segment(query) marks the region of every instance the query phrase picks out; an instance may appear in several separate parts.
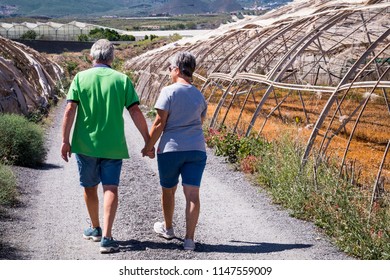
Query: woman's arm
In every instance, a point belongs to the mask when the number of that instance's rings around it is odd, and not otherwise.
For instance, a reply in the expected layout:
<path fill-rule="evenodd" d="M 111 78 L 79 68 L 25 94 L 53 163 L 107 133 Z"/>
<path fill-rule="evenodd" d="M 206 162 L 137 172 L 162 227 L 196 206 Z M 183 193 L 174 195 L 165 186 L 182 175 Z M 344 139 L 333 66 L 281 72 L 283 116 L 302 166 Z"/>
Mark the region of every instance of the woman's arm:
<path fill-rule="evenodd" d="M 168 111 L 157 109 L 157 114 L 154 122 L 149 133 L 150 137 L 149 141 L 146 144 L 144 149 L 146 153 L 154 148 L 154 146 L 157 141 L 160 137 L 166 125 L 166 123 L 168 116 Z"/>

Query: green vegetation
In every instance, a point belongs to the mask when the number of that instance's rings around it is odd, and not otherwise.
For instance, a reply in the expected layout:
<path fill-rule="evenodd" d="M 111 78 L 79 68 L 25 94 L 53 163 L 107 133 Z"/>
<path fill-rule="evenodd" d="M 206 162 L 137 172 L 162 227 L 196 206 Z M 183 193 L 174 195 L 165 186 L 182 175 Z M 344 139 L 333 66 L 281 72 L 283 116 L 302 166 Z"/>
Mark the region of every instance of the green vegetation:
<path fill-rule="evenodd" d="M 152 120 L 154 120 L 157 114 L 157 110 L 153 108 L 151 108 L 146 114 L 146 116 Z"/>
<path fill-rule="evenodd" d="M 81 42 L 85 42 L 89 41 L 89 39 L 88 35 L 84 34 L 80 34 L 79 36 L 78 34 L 78 41 Z"/>
<path fill-rule="evenodd" d="M 255 181 L 269 192 L 276 203 L 280 204 L 289 209 L 292 215 L 301 219 L 312 221 L 326 232 L 342 250 L 351 255 L 364 259 L 390 259 L 390 219 L 389 198 L 383 195 L 377 198 L 371 208 L 371 189 L 351 184 L 348 180 L 341 178 L 335 164 L 329 159 L 325 162 L 316 162 L 311 158 L 303 168 L 301 164 L 301 157 L 305 147 L 297 140 L 292 140 L 290 136 L 286 135 L 273 142 L 268 142 L 263 139 L 253 137 L 243 138 L 223 130 L 219 131 L 210 129 L 205 132 L 206 141 L 209 147 L 214 147 L 216 154 L 226 157 L 229 162 L 237 165 L 242 171 L 253 174 Z"/>
<path fill-rule="evenodd" d="M 66 70 L 69 76 L 74 76 L 76 74 L 75 71 L 77 69 L 78 65 L 75 61 L 67 61 L 65 62 L 66 66 Z"/>
<path fill-rule="evenodd" d="M 134 41 L 136 40 L 135 36 L 131 35 L 121 35 L 120 40 L 123 41 Z"/>
<path fill-rule="evenodd" d="M 34 40 L 36 39 L 38 35 L 35 31 L 31 30 L 28 31 L 21 35 L 23 36 L 19 37 L 24 40 Z"/>
<path fill-rule="evenodd" d="M 135 37 L 130 35 L 121 35 L 116 31 L 111 29 L 105 28 L 94 28 L 96 29 L 91 30 L 88 37 L 91 40 L 106 39 L 110 41 L 135 41 Z"/>
<path fill-rule="evenodd" d="M 123 30 L 132 31 L 155 30 L 154 27 L 158 27 L 159 30 L 172 30 L 195 29 L 215 29 L 224 23 L 231 22 L 233 18 L 228 14 L 216 14 L 214 15 L 190 15 L 162 17 L 136 18 L 96 18 L 92 19 L 88 18 L 78 21 L 84 21 L 89 23 Z"/>
<path fill-rule="evenodd" d="M 14 202 L 16 201 L 17 190 L 16 189 L 16 179 L 10 167 L 2 164 L 0 164 L 0 206 L 10 205 Z"/>
<path fill-rule="evenodd" d="M 210 128 L 206 133 L 206 142 L 209 147 L 215 148 L 215 155 L 220 156 L 226 157 L 227 161 L 234 164 L 240 162 L 246 158 L 250 156 L 259 157 L 263 156 L 263 152 L 266 151 L 271 144 L 259 138 L 257 139 L 253 137 L 240 137 L 235 133 L 229 132 L 225 129 L 217 130 Z"/>
<path fill-rule="evenodd" d="M 32 111 L 28 113 L 26 117 L 29 122 L 32 122 L 37 124 L 41 122 L 44 118 L 45 117 L 48 115 L 49 111 L 47 107 L 42 107 L 44 106 L 40 107 L 39 107 Z"/>
<path fill-rule="evenodd" d="M 151 34 L 150 36 L 146 35 L 144 36 L 144 40 L 148 40 L 152 41 L 157 38 L 158 38 L 158 36 Z"/>
<path fill-rule="evenodd" d="M 0 116 L 0 133 L 1 137 L 0 146 L 0 162 L 22 166 L 31 167 L 35 167 L 42 164 L 44 161 L 47 153 L 44 144 L 44 138 L 43 129 L 38 125 L 28 121 L 24 116 L 4 114 Z"/>
<path fill-rule="evenodd" d="M 83 42 L 91 41 L 95 41 L 99 39 L 107 39 L 111 41 L 134 41 L 137 39 L 132 35 L 121 35 L 116 31 L 111 29 L 105 28 L 96 28 L 92 30 L 91 30 L 89 34 L 90 35 L 82 34 L 78 35 L 78 41 Z"/>

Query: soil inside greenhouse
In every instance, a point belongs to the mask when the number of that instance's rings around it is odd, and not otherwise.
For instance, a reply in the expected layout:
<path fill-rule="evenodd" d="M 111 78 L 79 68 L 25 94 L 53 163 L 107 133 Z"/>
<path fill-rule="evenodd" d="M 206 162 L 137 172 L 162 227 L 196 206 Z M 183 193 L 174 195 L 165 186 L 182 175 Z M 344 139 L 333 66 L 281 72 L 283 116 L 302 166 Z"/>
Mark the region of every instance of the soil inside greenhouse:
<path fill-rule="evenodd" d="M 349 145 L 348 144 L 350 133 L 353 127 L 353 122 L 347 125 L 345 129 L 338 135 L 330 133 L 326 135 L 326 139 L 332 139 L 327 150 L 327 157 L 331 158 L 336 162 L 340 162 L 345 157 L 345 168 L 339 172 L 345 172 L 354 173 L 355 181 L 366 188 L 372 188 L 376 179 L 386 145 L 389 138 L 390 124 L 386 122 L 387 118 L 387 111 L 382 109 L 380 104 L 374 104 L 366 108 L 363 119 L 359 124 L 357 131 Z M 273 102 L 268 100 L 253 127 L 253 132 L 269 141 L 280 139 L 281 136 L 288 135 L 303 146 L 307 144 L 315 124 L 308 122 L 303 109 L 299 107 L 300 100 L 290 101 L 280 107 L 281 113 L 277 110 L 270 116 L 267 116 L 275 104 L 270 104 Z M 222 107 L 221 112 L 216 122 L 217 126 L 224 119 L 224 126 L 230 129 L 237 126 L 236 132 L 245 134 L 250 122 L 256 107 L 252 104 L 247 106 L 245 111 L 241 112 L 241 108 L 233 105 L 225 117 L 226 109 Z M 307 102 L 305 108 L 313 120 L 317 119 L 325 103 L 325 99 L 313 103 Z M 385 188 L 390 191 L 390 158 L 388 157 L 384 163 L 381 175 Z M 324 138 L 330 117 L 328 118 L 320 130 L 314 145 L 315 149 L 321 145 L 322 141 L 327 142 Z M 208 118 L 212 119 L 216 104 L 209 104 Z M 348 111 L 352 110 L 356 104 L 349 103 Z M 348 146 L 348 152 L 345 156 L 346 147 Z M 215 102 L 219 97 L 214 97 Z M 240 122 L 237 121 L 240 115 Z"/>

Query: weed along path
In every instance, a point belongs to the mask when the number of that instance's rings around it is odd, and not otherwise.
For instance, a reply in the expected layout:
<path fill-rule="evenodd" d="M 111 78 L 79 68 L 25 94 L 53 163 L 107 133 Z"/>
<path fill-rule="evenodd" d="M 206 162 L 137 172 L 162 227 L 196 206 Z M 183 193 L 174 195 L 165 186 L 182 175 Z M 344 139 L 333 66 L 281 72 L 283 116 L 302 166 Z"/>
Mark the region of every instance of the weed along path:
<path fill-rule="evenodd" d="M 68 164 L 60 158 L 61 132 L 61 124 L 65 103 L 63 100 L 53 113 L 53 121 L 47 133 L 49 149 L 46 165 L 40 169 L 14 168 L 19 180 L 21 195 L 20 205 L 11 211 L 2 221 L 2 249 L 0 253 L 0 259 L 58 259 L 62 260 L 73 259 L 93 260 L 98 259 L 110 260 L 121 259 L 147 260 L 188 259 L 211 260 L 224 259 L 250 259 L 254 260 L 275 259 L 309 260 L 322 259 L 349 259 L 342 253 L 318 230 L 310 223 L 290 217 L 288 212 L 273 204 L 265 193 L 252 185 L 246 180 L 244 175 L 231 169 L 224 159 L 213 155 L 212 151 L 208 151 L 208 161 L 201 187 L 201 213 L 196 234 L 197 250 L 192 252 L 182 250 L 182 240 L 185 228 L 184 207 L 184 196 L 181 188 L 178 187 L 175 216 L 175 232 L 178 238 L 170 241 L 157 237 L 153 231 L 153 224 L 162 219 L 160 204 L 160 191 L 156 160 L 142 157 L 140 152 L 143 146 L 142 138 L 134 126 L 129 116 L 125 114 L 127 138 L 131 159 L 124 161 L 120 187 L 119 208 L 113 230 L 115 238 L 120 241 L 120 252 L 113 254 L 99 254 L 99 243 L 83 240 L 82 235 L 83 229 L 88 226 L 82 190 L 79 186 L 76 161 L 73 155 Z"/>

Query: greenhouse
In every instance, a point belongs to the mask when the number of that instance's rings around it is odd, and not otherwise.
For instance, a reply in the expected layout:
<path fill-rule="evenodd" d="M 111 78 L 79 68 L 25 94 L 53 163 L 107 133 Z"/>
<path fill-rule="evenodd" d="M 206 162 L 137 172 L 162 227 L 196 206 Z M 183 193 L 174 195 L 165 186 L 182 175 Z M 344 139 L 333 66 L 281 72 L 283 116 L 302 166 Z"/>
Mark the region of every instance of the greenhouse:
<path fill-rule="evenodd" d="M 20 39 L 26 32 L 30 31 L 34 31 L 37 35 L 37 39 L 48 40 L 58 40 L 77 41 L 80 34 L 88 35 L 91 30 L 100 26 L 78 22 L 73 20 L 72 22 L 64 24 L 57 23 L 53 22 L 48 22 L 44 23 L 40 22 L 34 23 L 11 23 L 13 24 L 5 23 L 0 23 L 0 35 L 6 38 L 11 39 Z"/>
<path fill-rule="evenodd" d="M 137 82 L 137 90 L 143 103 L 153 105 L 162 87 L 170 83 L 167 59 L 179 50 L 192 52 L 197 58 L 198 63 L 194 82 L 201 90 L 209 104 L 208 116 L 210 129 L 226 129 L 243 136 L 259 136 L 273 140 L 289 130 L 306 145 L 302 157 L 302 166 L 313 156 L 317 162 L 336 156 L 340 173 L 352 178 L 361 177 L 364 182 L 374 181 L 374 191 L 390 187 L 390 106 L 389 101 L 390 79 L 390 2 L 381 0 L 317 1 L 305 1 L 297 0 L 281 8 L 257 17 L 246 18 L 234 24 L 226 25 L 202 37 L 186 40 L 181 44 L 171 45 L 128 61 L 129 68 L 134 69 Z"/>

